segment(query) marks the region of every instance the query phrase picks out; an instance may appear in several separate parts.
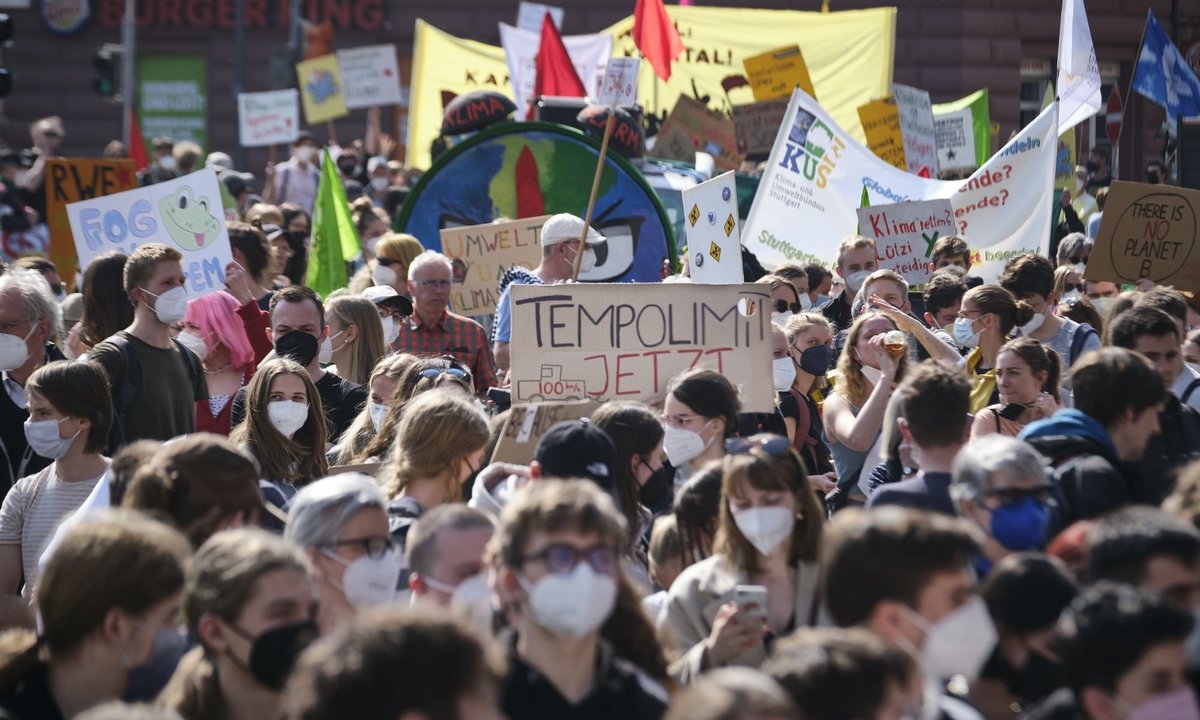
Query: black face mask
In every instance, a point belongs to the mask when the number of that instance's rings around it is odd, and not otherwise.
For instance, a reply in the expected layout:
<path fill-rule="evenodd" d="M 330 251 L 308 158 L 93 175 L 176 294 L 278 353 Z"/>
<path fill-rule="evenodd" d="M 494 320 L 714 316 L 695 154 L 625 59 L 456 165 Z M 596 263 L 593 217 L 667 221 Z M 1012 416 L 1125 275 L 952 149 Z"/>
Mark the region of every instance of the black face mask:
<path fill-rule="evenodd" d="M 801 353 L 798 364 L 799 368 L 810 375 L 821 376 L 828 372 L 831 349 L 830 345 L 817 345 L 808 348 Z"/>
<path fill-rule="evenodd" d="M 639 501 L 643 507 L 652 509 L 661 505 L 670 498 L 672 483 L 672 477 L 668 468 L 664 465 L 656 470 L 652 469 L 652 473 L 648 480 L 638 489 Z M 645 467 L 650 468 L 644 461 L 640 461 Z"/>
<path fill-rule="evenodd" d="M 1086 168 L 1089 174 L 1093 174 L 1097 172 L 1099 168 L 1098 163 L 1089 160 L 1086 164 Z"/>
<path fill-rule="evenodd" d="M 1161 177 L 1159 172 L 1155 170 L 1151 170 L 1147 172 L 1147 182 L 1150 184 L 1161 184 Z"/>
<path fill-rule="evenodd" d="M 275 344 L 276 356 L 285 357 L 293 360 L 306 368 L 318 354 L 319 343 L 315 336 L 308 333 L 296 330 L 288 333 L 278 339 Z"/>
<path fill-rule="evenodd" d="M 229 625 L 235 632 L 251 642 L 251 649 L 248 667 L 233 655 L 229 654 L 230 659 L 249 673 L 263 686 L 272 690 L 282 690 L 292 670 L 297 659 L 304 649 L 318 637 L 319 632 L 315 622 L 308 620 L 300 623 L 274 628 L 254 637 L 233 623 Z"/>
<path fill-rule="evenodd" d="M 1046 658 L 1036 651 L 1032 651 L 1024 667 L 1014 673 L 1007 683 L 1009 690 L 1025 703 L 1031 703 L 1045 698 L 1067 684 L 1066 672 L 1061 665 Z"/>

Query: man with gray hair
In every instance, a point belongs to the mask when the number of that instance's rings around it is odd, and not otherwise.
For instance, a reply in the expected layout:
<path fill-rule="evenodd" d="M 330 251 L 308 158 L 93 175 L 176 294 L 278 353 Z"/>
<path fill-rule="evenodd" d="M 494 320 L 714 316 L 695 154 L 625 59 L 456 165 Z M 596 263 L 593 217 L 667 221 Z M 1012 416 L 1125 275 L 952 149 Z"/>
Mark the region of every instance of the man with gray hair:
<path fill-rule="evenodd" d="M 485 549 L 495 530 L 494 520 L 484 512 L 459 504 L 448 504 L 431 509 L 416 521 L 408 535 L 405 550 L 410 572 L 407 582 L 415 600 L 428 600 L 445 607 L 453 600 L 466 603 L 478 602 L 488 594 L 487 579 L 483 573 Z"/>
<path fill-rule="evenodd" d="M 44 469 L 53 460 L 36 455 L 29 446 L 24 431 L 24 424 L 29 415 L 25 383 L 34 371 L 51 361 L 66 359 L 54 344 L 62 335 L 61 310 L 42 274 L 36 270 L 12 269 L 0 277 L 0 373 L 5 391 L 0 397 L 0 442 L 6 455 L 7 467 L 0 467 L 0 498 L 16 480 Z"/>
<path fill-rule="evenodd" d="M 965 445 L 955 459 L 950 492 L 957 512 L 980 527 L 989 536 L 976 566 L 985 571 L 1010 552 L 1024 552 L 1041 548 L 1047 539 L 1052 517 L 1050 500 L 1053 487 L 1046 476 L 1041 456 L 1028 444 L 1004 435 L 990 434 Z"/>
<path fill-rule="evenodd" d="M 398 352 L 430 357 L 451 355 L 471 369 L 477 395 L 484 396 L 489 388 L 497 384 L 496 367 L 486 333 L 479 323 L 469 318 L 450 312 L 448 308 L 453 281 L 453 270 L 449 258 L 434 251 L 426 251 L 413 260 L 408 270 L 408 288 L 413 300 L 413 314 L 400 322 L 400 333 L 392 347 Z"/>
<path fill-rule="evenodd" d="M 1058 266 L 1077 265 L 1086 265 L 1090 256 L 1093 246 L 1093 241 L 1082 233 L 1073 231 L 1062 238 L 1058 246 L 1056 255 Z"/>

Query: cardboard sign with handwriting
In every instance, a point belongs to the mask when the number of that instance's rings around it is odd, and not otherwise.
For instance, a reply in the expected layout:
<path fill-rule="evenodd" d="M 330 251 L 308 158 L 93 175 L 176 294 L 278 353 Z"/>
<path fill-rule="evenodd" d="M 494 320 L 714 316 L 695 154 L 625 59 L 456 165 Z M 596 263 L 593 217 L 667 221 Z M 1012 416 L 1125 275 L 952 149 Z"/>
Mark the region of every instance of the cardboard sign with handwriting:
<path fill-rule="evenodd" d="M 780 48 L 744 59 L 743 63 L 755 100 L 760 101 L 790 97 L 794 88 L 799 87 L 812 97 L 816 96 L 802 53 L 798 45 Z"/>
<path fill-rule="evenodd" d="M 239 122 L 239 143 L 245 147 L 255 147 L 293 143 L 297 138 L 300 130 L 299 109 L 299 92 L 295 89 L 238 94 Z"/>
<path fill-rule="evenodd" d="M 498 462 L 527 465 L 532 461 L 538 444 L 549 429 L 561 422 L 589 417 L 601 404 L 594 401 L 533 403 L 524 405 L 513 405 L 506 418 L 490 462 Z"/>
<path fill-rule="evenodd" d="M 514 403 L 580 399 L 661 401 L 670 378 L 695 367 L 710 368 L 724 375 L 738 388 L 743 408 L 748 412 L 773 412 L 775 395 L 771 378 L 772 353 L 770 291 L 762 284 L 731 284 L 725 285 L 635 283 L 627 284 L 571 284 L 548 286 L 523 285 L 512 288 L 511 380 Z"/>
<path fill-rule="evenodd" d="M 692 163 L 698 150 L 713 155 L 715 167 L 721 170 L 735 170 L 740 167 L 743 157 L 737 150 L 737 136 L 732 120 L 721 113 L 711 110 L 697 100 L 682 94 L 663 125 L 649 156 Z"/>
<path fill-rule="evenodd" d="M 940 237 L 954 234 L 956 225 L 950 201 L 944 198 L 865 207 L 857 210 L 861 233 L 875 238 L 880 268 L 893 270 L 904 277 L 913 286 L 926 284 L 932 271 L 932 249 Z"/>
<path fill-rule="evenodd" d="M 70 282 L 74 279 L 78 257 L 67 212 L 67 204 L 134 189 L 138 184 L 133 160 L 125 159 L 56 158 L 48 160 L 45 176 L 46 218 L 50 234 L 50 258 L 55 264 L 63 280 Z"/>
<path fill-rule="evenodd" d="M 898 110 L 894 102 L 889 99 L 879 99 L 858 107 L 858 113 L 866 138 L 868 146 L 876 156 L 901 170 L 907 170 L 905 151 Z"/>
<path fill-rule="evenodd" d="M 749 158 L 756 156 L 762 160 L 770 153 L 780 126 L 787 111 L 788 102 L 786 97 L 743 105 L 735 105 L 732 109 L 732 115 L 737 141 L 737 152 Z"/>
<path fill-rule="evenodd" d="M 1087 280 L 1133 283 L 1145 277 L 1161 285 L 1170 285 L 1179 290 L 1200 291 L 1200 254 L 1196 247 L 1200 234 L 1200 191 L 1168 186 L 1117 181 L 1110 186 L 1100 227 L 1084 276 Z"/>
<path fill-rule="evenodd" d="M 518 265 L 531 270 L 539 265 L 541 258 L 540 233 L 543 225 L 550 215 L 512 221 L 450 228 L 440 230 L 443 254 L 450 258 L 454 271 L 454 286 L 451 293 L 451 302 L 455 312 L 469 316 L 485 316 L 494 314 L 499 299 L 498 282 L 506 270 Z"/>

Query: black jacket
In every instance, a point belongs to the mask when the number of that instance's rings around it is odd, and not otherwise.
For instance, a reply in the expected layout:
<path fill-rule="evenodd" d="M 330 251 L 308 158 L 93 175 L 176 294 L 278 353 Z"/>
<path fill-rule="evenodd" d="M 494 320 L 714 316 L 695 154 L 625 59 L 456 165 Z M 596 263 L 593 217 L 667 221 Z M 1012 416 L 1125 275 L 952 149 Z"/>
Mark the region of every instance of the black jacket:
<path fill-rule="evenodd" d="M 1099 442 L 1088 437 L 1051 435 L 1031 438 L 1026 440 L 1048 460 L 1056 487 L 1058 510 L 1051 532 L 1055 532 L 1079 520 L 1093 519 L 1125 505 L 1146 502 L 1144 493 L 1136 486 L 1134 473 L 1116 457 L 1111 450 Z"/>
<path fill-rule="evenodd" d="M 1135 483 L 1146 503 L 1158 505 L 1173 491 L 1178 469 L 1200 456 L 1200 412 L 1184 404 L 1173 395 L 1169 395 L 1163 410 L 1159 414 L 1161 433 L 1151 437 L 1141 460 L 1130 464 L 1130 469 L 1136 476 Z"/>

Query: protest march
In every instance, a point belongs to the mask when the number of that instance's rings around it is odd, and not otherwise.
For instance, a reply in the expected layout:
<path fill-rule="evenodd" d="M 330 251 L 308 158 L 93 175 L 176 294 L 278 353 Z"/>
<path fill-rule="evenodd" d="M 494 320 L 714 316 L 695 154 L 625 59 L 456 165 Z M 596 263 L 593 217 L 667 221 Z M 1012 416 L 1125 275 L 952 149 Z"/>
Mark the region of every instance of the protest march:
<path fill-rule="evenodd" d="M 623 0 L 606 6 L 364 0 L 7 0 L 0 11 L 0 720 L 1200 720 L 1200 8 L 1186 3 L 1065 0 L 1008 8 L 983 0 L 866 4 Z"/>

